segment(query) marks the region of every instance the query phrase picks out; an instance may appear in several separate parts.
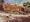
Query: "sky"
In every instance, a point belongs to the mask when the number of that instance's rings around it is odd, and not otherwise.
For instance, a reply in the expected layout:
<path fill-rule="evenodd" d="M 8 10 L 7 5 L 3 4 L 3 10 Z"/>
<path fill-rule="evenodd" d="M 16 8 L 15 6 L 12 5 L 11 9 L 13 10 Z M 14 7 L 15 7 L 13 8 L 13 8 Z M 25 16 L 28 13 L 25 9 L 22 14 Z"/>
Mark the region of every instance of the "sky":
<path fill-rule="evenodd" d="M 29 1 L 30 3 L 30 0 L 4 0 L 5 3 L 9 3 L 13 4 L 22 5 L 24 3 L 22 2 L 26 2 Z"/>

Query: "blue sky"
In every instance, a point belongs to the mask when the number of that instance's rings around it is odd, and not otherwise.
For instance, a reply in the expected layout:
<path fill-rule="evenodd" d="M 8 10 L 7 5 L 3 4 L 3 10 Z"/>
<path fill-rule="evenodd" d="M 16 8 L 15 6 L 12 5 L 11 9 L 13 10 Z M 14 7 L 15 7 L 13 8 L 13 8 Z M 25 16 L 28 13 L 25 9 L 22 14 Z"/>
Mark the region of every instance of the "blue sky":
<path fill-rule="evenodd" d="M 24 1 L 25 2 L 30 1 L 30 0 L 4 0 L 5 3 L 9 3 L 13 4 L 22 5 Z"/>

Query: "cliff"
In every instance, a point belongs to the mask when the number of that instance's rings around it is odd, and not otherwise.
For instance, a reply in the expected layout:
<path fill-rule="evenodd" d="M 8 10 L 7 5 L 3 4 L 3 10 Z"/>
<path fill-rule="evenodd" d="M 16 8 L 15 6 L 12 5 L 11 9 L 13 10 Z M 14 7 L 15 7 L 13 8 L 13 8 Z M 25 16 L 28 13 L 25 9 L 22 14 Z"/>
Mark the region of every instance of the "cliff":
<path fill-rule="evenodd" d="M 17 12 L 20 14 L 26 14 L 30 13 L 28 10 L 28 8 L 25 8 L 21 6 L 14 5 L 8 4 L 2 4 L 3 10 L 4 12 L 9 13 L 13 13 L 11 12 L 16 13 L 14 12 L 18 13 Z M 2 9 L 2 8 L 1 7 L 1 9 Z"/>

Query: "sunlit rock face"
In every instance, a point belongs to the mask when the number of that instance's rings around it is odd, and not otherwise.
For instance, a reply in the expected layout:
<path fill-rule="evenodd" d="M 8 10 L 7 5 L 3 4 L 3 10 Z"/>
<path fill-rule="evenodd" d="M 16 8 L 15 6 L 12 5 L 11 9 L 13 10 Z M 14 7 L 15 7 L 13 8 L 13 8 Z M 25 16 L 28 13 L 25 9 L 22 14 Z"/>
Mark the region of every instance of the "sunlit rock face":
<path fill-rule="evenodd" d="M 7 4 L 3 4 L 1 5 L 0 6 L 0 11 L 2 11 L 6 13 L 18 14 L 21 15 L 19 14 L 28 15 L 26 14 L 30 13 L 30 11 L 28 9 L 21 6 L 16 6 L 18 5 L 14 6 L 16 5 Z"/>

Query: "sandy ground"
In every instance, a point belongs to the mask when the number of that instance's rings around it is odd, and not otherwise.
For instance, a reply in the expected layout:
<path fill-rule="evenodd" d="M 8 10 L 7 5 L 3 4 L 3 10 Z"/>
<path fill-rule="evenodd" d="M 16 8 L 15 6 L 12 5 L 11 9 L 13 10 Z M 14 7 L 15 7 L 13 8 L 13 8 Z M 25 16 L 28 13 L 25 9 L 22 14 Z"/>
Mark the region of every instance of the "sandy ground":
<path fill-rule="evenodd" d="M 3 22 L 1 18 L 0 17 L 0 22 Z"/>

